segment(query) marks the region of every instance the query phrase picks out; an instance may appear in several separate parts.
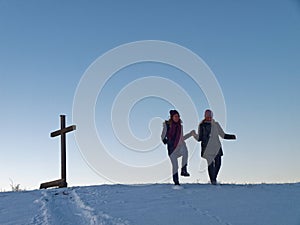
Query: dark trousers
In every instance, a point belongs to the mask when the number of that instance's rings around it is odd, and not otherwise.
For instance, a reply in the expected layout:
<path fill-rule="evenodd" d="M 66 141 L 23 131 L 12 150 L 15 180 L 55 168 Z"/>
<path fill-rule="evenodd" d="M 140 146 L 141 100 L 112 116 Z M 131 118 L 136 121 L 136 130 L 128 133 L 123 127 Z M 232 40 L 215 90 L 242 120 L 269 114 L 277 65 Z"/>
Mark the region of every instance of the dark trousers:
<path fill-rule="evenodd" d="M 219 172 L 221 165 L 221 156 L 219 153 L 215 158 L 213 162 L 208 166 L 208 171 L 211 182 L 212 183 L 216 183 L 217 179 L 217 176 Z"/>

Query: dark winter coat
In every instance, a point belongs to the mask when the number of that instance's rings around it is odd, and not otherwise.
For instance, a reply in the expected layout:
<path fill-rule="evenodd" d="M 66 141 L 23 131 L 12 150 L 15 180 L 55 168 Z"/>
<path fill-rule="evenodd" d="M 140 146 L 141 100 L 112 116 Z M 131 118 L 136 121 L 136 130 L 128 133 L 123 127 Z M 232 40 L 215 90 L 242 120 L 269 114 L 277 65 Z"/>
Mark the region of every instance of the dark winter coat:
<path fill-rule="evenodd" d="M 207 122 L 203 121 L 200 124 L 198 128 L 198 142 L 202 141 L 201 142 L 201 157 L 203 157 L 205 151 L 210 137 L 211 129 L 211 122 Z M 220 149 L 218 153 L 218 155 L 223 156 L 222 146 Z"/>

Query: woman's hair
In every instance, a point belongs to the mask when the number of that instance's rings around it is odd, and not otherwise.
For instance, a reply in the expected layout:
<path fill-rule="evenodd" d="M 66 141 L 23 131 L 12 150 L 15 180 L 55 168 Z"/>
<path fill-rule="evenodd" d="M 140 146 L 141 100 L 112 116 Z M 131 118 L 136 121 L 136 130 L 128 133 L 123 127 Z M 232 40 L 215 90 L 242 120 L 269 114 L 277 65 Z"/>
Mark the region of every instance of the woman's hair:
<path fill-rule="evenodd" d="M 171 110 L 169 111 L 170 115 L 170 118 L 167 122 L 169 126 L 171 126 L 173 122 L 173 119 L 172 119 L 174 115 L 178 114 L 176 115 L 180 116 L 179 112 L 176 110 Z M 181 125 L 182 121 L 179 117 L 179 122 Z"/>
<path fill-rule="evenodd" d="M 173 119 L 171 118 L 166 122 L 171 126 L 173 122 Z M 179 121 L 180 125 L 182 122 L 182 120 L 180 118 Z"/>

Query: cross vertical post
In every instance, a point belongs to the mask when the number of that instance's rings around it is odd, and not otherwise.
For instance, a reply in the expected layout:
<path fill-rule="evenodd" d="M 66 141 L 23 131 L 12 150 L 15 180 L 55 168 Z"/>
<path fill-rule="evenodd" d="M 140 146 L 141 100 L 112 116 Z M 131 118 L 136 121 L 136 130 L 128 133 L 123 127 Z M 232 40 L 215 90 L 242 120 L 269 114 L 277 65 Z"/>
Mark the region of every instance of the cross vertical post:
<path fill-rule="evenodd" d="M 61 132 L 61 179 L 63 179 L 66 183 L 66 133 L 64 132 Z M 66 125 L 65 119 L 65 115 L 60 115 L 61 131 L 63 131 L 65 128 L 65 123 Z M 67 187 L 67 182 L 66 185 Z"/>

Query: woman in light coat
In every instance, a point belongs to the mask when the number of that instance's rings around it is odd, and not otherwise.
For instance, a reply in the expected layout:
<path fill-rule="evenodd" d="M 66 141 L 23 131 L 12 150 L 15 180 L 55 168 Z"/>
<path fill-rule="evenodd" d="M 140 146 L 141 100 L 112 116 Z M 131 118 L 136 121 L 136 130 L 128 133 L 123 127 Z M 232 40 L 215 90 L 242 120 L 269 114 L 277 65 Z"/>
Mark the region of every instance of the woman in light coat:
<path fill-rule="evenodd" d="M 199 124 L 198 131 L 198 135 L 194 130 L 193 134 L 194 138 L 199 142 L 201 142 L 201 157 L 207 160 L 209 177 L 211 182 L 213 185 L 217 184 L 217 178 L 221 165 L 221 158 L 223 154 L 221 143 L 219 139 L 219 136 L 224 139 L 236 139 L 236 136 L 231 134 L 226 134 L 223 130 L 219 123 L 213 119 L 213 113 L 211 110 L 207 109 L 205 112 L 203 121 Z"/>

